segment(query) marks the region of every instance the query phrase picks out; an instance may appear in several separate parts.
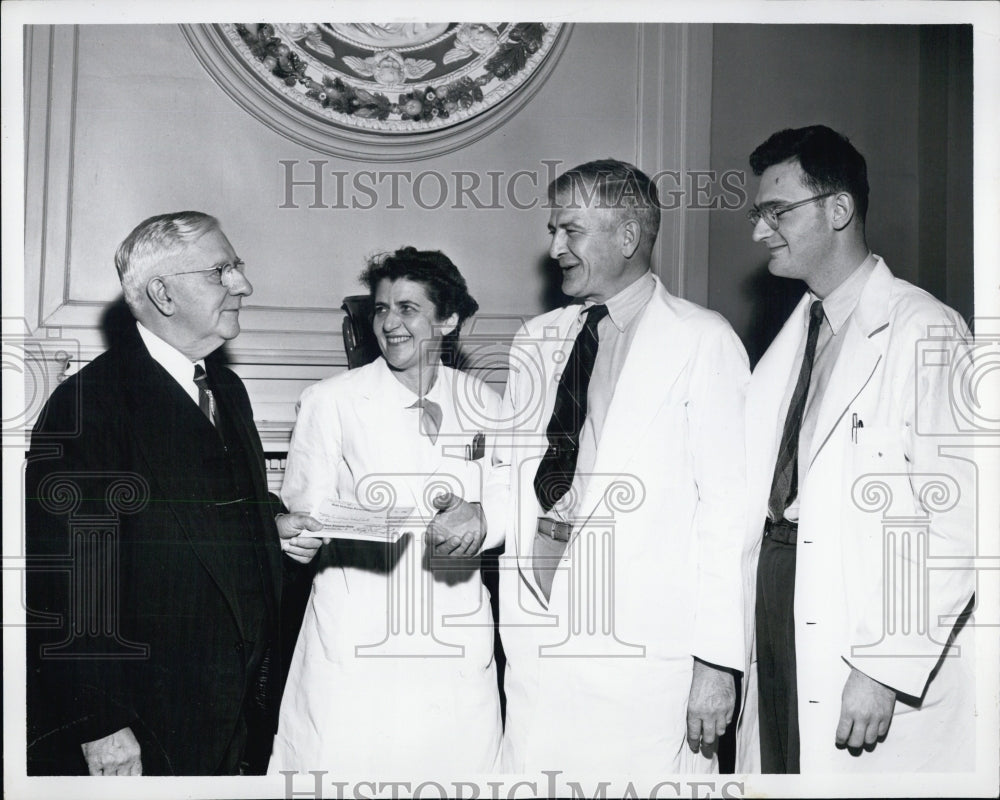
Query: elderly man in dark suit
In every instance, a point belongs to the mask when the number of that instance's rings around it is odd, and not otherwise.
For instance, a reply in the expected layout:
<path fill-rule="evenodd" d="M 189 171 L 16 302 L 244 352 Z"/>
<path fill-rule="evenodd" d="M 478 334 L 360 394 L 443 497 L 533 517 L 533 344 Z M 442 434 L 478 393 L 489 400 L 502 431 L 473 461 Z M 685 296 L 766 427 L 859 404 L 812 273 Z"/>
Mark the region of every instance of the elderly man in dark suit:
<path fill-rule="evenodd" d="M 198 212 L 182 212 L 145 219 L 120 245 L 115 258 L 126 301 L 136 321 L 110 349 L 56 389 L 34 429 L 26 473 L 28 573 L 28 774 L 160 774 L 193 775 L 260 773 L 266 765 L 280 691 L 278 624 L 283 571 L 283 549 L 296 561 L 307 562 L 321 542 L 303 534 L 304 521 L 292 514 L 281 519 L 282 539 L 274 523 L 281 506 L 267 491 L 262 449 L 245 386 L 212 354 L 238 334 L 241 300 L 253 291 L 242 263 L 214 217 Z"/>

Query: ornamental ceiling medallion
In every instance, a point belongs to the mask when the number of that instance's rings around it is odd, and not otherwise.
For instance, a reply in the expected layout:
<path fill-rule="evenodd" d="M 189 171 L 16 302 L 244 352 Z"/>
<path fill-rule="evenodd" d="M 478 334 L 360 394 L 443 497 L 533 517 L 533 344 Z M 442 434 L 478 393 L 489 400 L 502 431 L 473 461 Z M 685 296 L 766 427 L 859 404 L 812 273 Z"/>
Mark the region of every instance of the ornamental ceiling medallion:
<path fill-rule="evenodd" d="M 561 24 L 497 22 L 485 23 L 242 23 L 180 26 L 195 52 L 209 72 L 237 102 L 278 132 L 320 151 L 365 160 L 398 160 L 428 157 L 453 150 L 488 133 L 520 108 L 539 87 L 561 53 L 571 26 Z"/>

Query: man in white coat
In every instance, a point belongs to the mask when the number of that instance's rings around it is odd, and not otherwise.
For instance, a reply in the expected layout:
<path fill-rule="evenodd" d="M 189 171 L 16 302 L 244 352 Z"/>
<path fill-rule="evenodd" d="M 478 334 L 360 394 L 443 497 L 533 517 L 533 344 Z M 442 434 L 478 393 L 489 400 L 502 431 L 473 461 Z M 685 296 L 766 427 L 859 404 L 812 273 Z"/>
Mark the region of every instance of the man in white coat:
<path fill-rule="evenodd" d="M 744 660 L 740 563 L 743 554 L 745 473 L 743 406 L 749 366 L 741 344 L 723 317 L 669 294 L 649 268 L 661 211 L 655 185 L 636 167 L 614 159 L 586 163 L 560 176 L 549 186 L 551 255 L 562 271 L 562 290 L 575 302 L 527 322 L 512 344 L 503 418 L 510 427 L 500 457 L 510 465 L 507 503 L 484 501 L 489 528 L 505 527 L 507 548 L 500 564 L 500 629 L 507 661 L 505 684 L 507 711 L 501 767 L 508 773 L 557 772 L 559 781 L 583 778 L 661 778 L 665 773 L 714 771 L 716 741 L 731 721 L 735 704 L 734 673 Z M 444 528 L 458 508 L 440 515 Z"/>
<path fill-rule="evenodd" d="M 809 290 L 754 371 L 747 397 L 748 534 L 757 540 L 746 569 L 747 639 L 755 645 L 756 660 L 746 670 L 745 706 L 738 734 L 738 771 L 776 773 L 945 771 L 971 769 L 974 764 L 974 665 L 969 614 L 976 581 L 967 561 L 975 551 L 974 467 L 960 451 L 941 446 L 956 426 L 949 389 L 950 365 L 965 359 L 967 328 L 958 314 L 918 288 L 894 277 L 882 259 L 870 252 L 865 237 L 868 185 L 865 160 L 846 138 L 822 125 L 776 133 L 751 154 L 750 163 L 761 184 L 749 215 L 755 239 L 769 247 L 771 274 L 804 280 Z"/>

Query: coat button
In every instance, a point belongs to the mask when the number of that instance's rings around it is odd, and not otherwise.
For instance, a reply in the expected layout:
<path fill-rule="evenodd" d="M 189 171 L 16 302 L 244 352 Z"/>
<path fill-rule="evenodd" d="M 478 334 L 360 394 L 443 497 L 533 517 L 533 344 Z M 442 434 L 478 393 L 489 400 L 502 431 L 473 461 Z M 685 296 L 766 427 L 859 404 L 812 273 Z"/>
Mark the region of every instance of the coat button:
<path fill-rule="evenodd" d="M 242 641 L 238 641 L 234 643 L 234 651 L 238 653 L 242 653 L 244 649 L 244 645 Z"/>

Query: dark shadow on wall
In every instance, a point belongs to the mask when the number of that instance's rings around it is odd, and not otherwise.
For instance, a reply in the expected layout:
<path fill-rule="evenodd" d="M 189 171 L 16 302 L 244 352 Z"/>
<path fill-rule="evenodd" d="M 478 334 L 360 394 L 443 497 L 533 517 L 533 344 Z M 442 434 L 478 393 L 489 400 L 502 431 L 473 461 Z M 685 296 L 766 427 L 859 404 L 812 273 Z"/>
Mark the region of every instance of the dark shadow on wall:
<path fill-rule="evenodd" d="M 123 295 L 119 295 L 116 300 L 105 307 L 100 319 L 100 327 L 106 348 L 110 348 L 119 344 L 124 334 L 135 325 L 135 321 L 124 299 Z"/>
<path fill-rule="evenodd" d="M 972 28 L 968 25 L 767 25 L 718 24 L 713 27 L 713 54 L 710 168 L 719 171 L 745 169 L 748 199 L 751 203 L 759 182 L 748 170 L 748 154 L 777 129 L 823 123 L 847 135 L 867 160 L 871 192 L 866 231 L 869 248 L 883 258 L 894 275 L 925 289 L 969 319 L 973 313 L 974 261 L 973 214 L 973 65 Z M 712 213 L 710 220 L 709 306 L 726 317 L 743 340 L 752 363 L 759 359 L 803 287 L 764 275 L 765 249 L 751 241 L 750 229 L 739 214 Z"/>
<path fill-rule="evenodd" d="M 545 255 L 541 255 L 536 262 L 536 271 L 543 279 L 543 283 L 540 297 L 541 305 L 546 312 L 564 306 L 573 299 L 561 292 L 562 275 L 557 261 Z"/>
<path fill-rule="evenodd" d="M 107 305 L 102 313 L 100 320 L 100 328 L 106 349 L 121 344 L 122 337 L 134 329 L 135 321 L 123 295 L 119 295 L 115 300 Z M 232 363 L 225 344 L 211 355 L 213 362 L 223 366 L 228 366 Z"/>
<path fill-rule="evenodd" d="M 776 277 L 769 272 L 765 261 L 754 269 L 742 283 L 740 287 L 741 296 L 751 309 L 751 324 L 744 337 L 744 344 L 752 367 L 756 365 L 781 328 L 807 288 L 802 281 Z"/>

